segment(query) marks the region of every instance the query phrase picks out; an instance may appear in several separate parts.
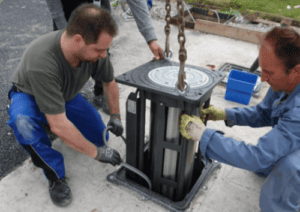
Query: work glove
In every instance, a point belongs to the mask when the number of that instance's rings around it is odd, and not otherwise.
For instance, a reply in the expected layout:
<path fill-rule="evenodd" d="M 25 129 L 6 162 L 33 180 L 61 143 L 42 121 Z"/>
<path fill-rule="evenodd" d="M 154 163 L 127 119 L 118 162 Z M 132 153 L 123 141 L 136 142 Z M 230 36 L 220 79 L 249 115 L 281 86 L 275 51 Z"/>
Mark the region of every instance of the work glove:
<path fill-rule="evenodd" d="M 115 150 L 106 146 L 100 147 L 102 148 L 97 147 L 97 155 L 95 159 L 103 163 L 109 163 L 114 166 L 117 165 L 121 165 L 119 164 L 123 161 L 122 160 L 119 153 Z"/>
<path fill-rule="evenodd" d="M 122 135 L 123 131 L 123 128 L 120 118 L 119 119 L 120 116 L 118 115 L 112 115 L 110 120 L 107 125 L 107 127 L 110 126 L 112 127 L 111 132 L 117 136 L 118 136 Z M 119 116 L 118 118 L 117 116 L 118 116 Z"/>
<path fill-rule="evenodd" d="M 200 117 L 203 123 L 204 122 L 205 122 L 206 117 L 208 116 L 208 120 L 212 120 L 214 121 L 221 120 L 225 120 L 226 118 L 226 114 L 225 110 L 218 108 L 217 108 L 212 105 L 211 105 L 207 108 L 205 109 L 204 110 L 202 105 L 201 110 Z"/>
<path fill-rule="evenodd" d="M 194 116 L 190 116 L 186 114 L 185 114 L 181 116 L 180 127 L 180 132 L 182 135 L 184 137 L 189 140 L 196 141 L 200 141 L 204 132 L 206 129 L 206 128 L 202 121 L 197 117 L 193 115 Z"/>

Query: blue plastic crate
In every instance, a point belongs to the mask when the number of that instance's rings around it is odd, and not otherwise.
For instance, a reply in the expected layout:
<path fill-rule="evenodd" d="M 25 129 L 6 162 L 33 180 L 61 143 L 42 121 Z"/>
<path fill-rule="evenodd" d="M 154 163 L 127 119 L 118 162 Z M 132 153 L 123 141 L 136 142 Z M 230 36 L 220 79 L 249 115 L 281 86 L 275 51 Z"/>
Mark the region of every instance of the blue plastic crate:
<path fill-rule="evenodd" d="M 249 104 L 251 97 L 252 94 L 257 81 L 258 77 L 257 75 L 240 71 L 236 70 L 233 69 L 229 74 L 228 79 L 226 92 L 225 97 L 225 99 L 247 105 Z"/>

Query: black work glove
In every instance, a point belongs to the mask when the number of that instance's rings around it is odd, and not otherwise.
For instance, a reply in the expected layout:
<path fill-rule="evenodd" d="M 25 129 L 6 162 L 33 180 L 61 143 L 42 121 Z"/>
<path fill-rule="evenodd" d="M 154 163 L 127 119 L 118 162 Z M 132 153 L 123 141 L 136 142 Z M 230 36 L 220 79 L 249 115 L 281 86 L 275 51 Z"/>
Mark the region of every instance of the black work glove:
<path fill-rule="evenodd" d="M 95 159 L 101 162 L 105 163 L 109 163 L 114 166 L 117 165 L 121 165 L 119 164 L 123 161 L 122 160 L 118 152 L 115 150 L 106 146 L 104 146 L 100 148 L 98 147 L 97 149 L 98 153 L 96 158 Z"/>
<path fill-rule="evenodd" d="M 112 127 L 111 132 L 117 136 L 118 136 L 122 135 L 123 131 L 123 127 L 120 119 L 116 117 L 112 117 L 114 116 L 112 114 L 110 121 L 108 122 L 107 127 L 110 126 Z"/>

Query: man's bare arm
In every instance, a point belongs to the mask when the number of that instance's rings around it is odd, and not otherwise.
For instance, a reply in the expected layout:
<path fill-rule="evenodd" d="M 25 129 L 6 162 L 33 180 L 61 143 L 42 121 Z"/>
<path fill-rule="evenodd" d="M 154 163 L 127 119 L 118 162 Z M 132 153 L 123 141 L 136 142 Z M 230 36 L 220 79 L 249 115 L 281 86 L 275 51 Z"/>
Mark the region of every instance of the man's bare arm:
<path fill-rule="evenodd" d="M 115 114 L 116 114 L 120 115 L 119 100 L 119 91 L 117 83 L 116 84 L 115 80 L 110 81 L 112 82 L 107 83 L 103 82 L 104 93 L 109 107 L 110 115 Z"/>
<path fill-rule="evenodd" d="M 71 121 L 68 120 L 65 113 L 61 113 L 63 114 L 59 114 L 53 115 L 45 114 L 51 130 L 54 133 L 67 145 L 71 148 L 92 158 L 95 158 L 97 155 L 97 147 L 92 143 L 86 139 L 84 137 Z"/>

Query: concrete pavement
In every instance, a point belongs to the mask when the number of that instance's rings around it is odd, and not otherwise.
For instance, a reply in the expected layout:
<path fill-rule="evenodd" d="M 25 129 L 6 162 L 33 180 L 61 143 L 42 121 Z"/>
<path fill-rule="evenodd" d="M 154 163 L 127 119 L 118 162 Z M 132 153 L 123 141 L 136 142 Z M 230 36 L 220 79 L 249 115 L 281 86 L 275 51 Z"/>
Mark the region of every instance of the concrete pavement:
<path fill-rule="evenodd" d="M 0 181 L 0 211 L 7 212 L 60 212 L 64 211 L 81 212 L 120 212 L 124 211 L 137 212 L 162 212 L 167 210 L 151 201 L 143 201 L 139 194 L 127 188 L 109 183 L 106 179 L 107 175 L 114 172 L 117 168 L 107 164 L 100 163 L 67 147 L 60 139 L 56 139 L 53 144 L 53 148 L 61 152 L 65 158 L 66 175 L 69 179 L 69 185 L 73 194 L 73 203 L 65 208 L 59 208 L 52 203 L 48 191 L 48 182 L 44 176 L 42 170 L 35 167 L 29 158 L 19 167 Z M 216 212 L 227 212 L 238 211 L 259 212 L 259 195 L 264 179 L 250 172 L 222 164 L 221 169 L 217 169 L 206 182 L 196 195 L 187 211 Z M 256 45 L 227 38 L 185 30 L 186 40 L 185 46 L 187 50 L 187 64 L 207 68 L 206 64 L 213 64 L 217 66 L 224 62 L 232 63 L 246 67 L 250 67 L 258 55 L 258 49 Z M 112 62 L 115 70 L 115 77 L 152 60 L 153 56 L 134 21 L 127 22 L 120 18 L 121 8 L 117 7 L 113 12 L 119 26 L 119 36 L 115 38 L 110 49 Z M 225 136 L 245 141 L 255 145 L 259 137 L 269 132 L 271 128 L 252 129 L 248 127 L 239 127 L 227 128 L 223 122 L 208 122 L 208 127 L 216 128 L 225 132 Z M 215 88 L 212 96 L 211 103 L 222 108 L 241 107 L 247 107 L 224 99 L 226 89 L 220 85 Z M 120 102 L 122 122 L 125 127 L 125 103 L 129 93 L 136 89 L 120 84 Z M 164 49 L 165 36 L 164 31 L 165 21 L 151 19 L 160 45 Z M 178 62 L 178 53 L 179 47 L 177 39 L 178 29 L 171 25 L 170 45 L 173 52 L 172 60 Z M 111 135 L 109 145 L 119 151 L 122 157 L 125 158 L 125 144 L 121 139 Z M 39 3 L 39 9 L 43 9 L 50 21 L 50 15 L 43 1 L 30 0 L 28 4 L 32 7 Z M 252 98 L 249 107 L 259 103 L 269 87 L 265 84 L 260 99 Z M 100 110 L 104 122 L 108 123 L 109 117 Z M 43 27 L 36 23 L 38 29 Z M 19 8 L 23 3 L 19 0 Z"/>

